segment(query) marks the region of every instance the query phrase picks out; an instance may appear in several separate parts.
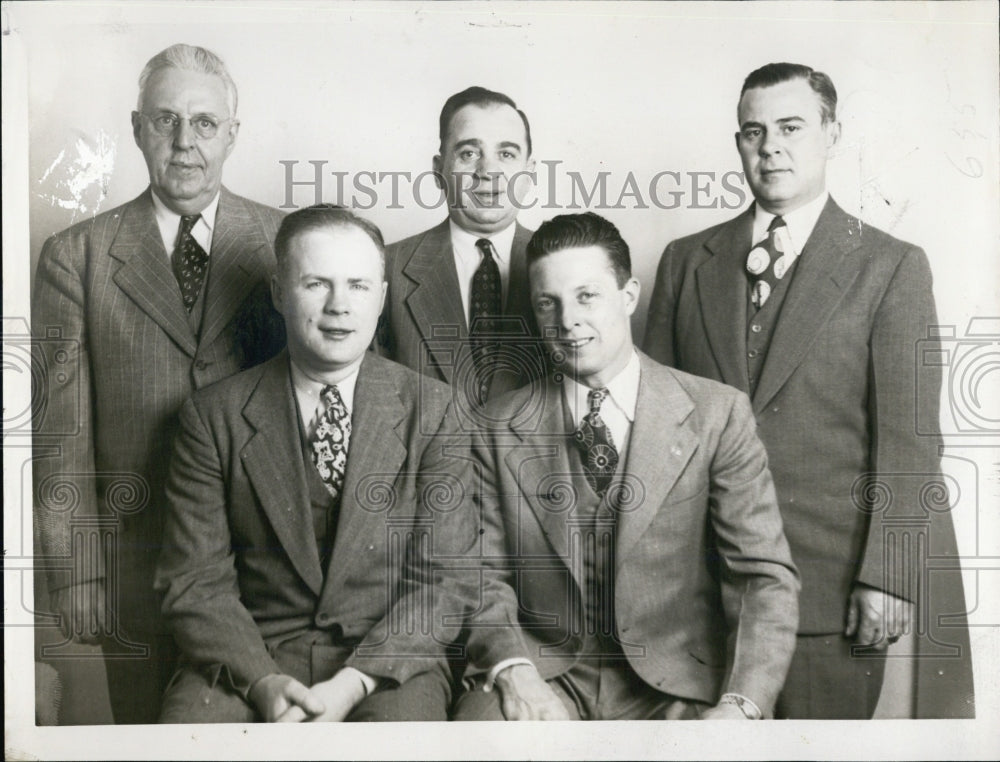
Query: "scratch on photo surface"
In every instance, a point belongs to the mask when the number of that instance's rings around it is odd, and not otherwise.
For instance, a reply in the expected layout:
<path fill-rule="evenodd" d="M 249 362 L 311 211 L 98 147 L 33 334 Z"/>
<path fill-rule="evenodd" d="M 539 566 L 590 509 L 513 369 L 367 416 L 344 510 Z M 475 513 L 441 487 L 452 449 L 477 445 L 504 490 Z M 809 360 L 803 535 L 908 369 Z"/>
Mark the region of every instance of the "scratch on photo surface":
<path fill-rule="evenodd" d="M 72 211 L 74 220 L 77 215 L 96 214 L 108 193 L 110 178 L 114 168 L 116 153 L 117 139 L 100 130 L 93 138 L 79 134 L 70 148 L 61 150 L 39 179 L 38 184 L 45 187 L 37 195 L 51 205 Z"/>

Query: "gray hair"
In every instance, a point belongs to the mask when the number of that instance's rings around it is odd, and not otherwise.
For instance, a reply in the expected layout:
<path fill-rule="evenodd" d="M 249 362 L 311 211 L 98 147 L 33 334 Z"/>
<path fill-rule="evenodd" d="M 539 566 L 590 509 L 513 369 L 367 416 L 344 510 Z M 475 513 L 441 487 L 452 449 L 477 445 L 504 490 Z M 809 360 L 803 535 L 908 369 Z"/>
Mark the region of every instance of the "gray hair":
<path fill-rule="evenodd" d="M 215 54 L 205 48 L 183 44 L 176 44 L 162 51 L 149 60 L 139 76 L 139 90 L 137 110 L 142 111 L 146 87 L 149 79 L 155 72 L 167 68 L 173 68 L 217 76 L 221 78 L 226 88 L 227 100 L 230 111 L 229 117 L 235 117 L 237 106 L 237 89 L 223 61 Z"/>

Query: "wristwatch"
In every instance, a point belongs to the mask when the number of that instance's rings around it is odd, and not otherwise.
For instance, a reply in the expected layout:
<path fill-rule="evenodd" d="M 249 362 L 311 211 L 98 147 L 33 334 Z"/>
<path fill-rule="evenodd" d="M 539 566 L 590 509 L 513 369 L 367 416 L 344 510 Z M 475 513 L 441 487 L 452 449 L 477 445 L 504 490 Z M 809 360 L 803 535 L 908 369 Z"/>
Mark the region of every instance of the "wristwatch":
<path fill-rule="evenodd" d="M 757 705 L 749 699 L 739 694 L 731 693 L 725 693 L 719 700 L 718 704 L 734 704 L 740 709 L 747 719 L 754 720 L 759 720 L 763 718 L 762 713 Z"/>

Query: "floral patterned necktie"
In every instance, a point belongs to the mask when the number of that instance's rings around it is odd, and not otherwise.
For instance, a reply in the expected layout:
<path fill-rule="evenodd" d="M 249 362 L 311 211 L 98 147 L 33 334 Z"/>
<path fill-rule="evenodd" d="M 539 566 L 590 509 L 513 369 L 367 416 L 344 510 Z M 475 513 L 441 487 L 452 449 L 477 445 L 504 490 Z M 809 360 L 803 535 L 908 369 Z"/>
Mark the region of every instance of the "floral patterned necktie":
<path fill-rule="evenodd" d="M 588 398 L 589 410 L 574 433 L 574 440 L 579 447 L 588 483 L 599 496 L 603 496 L 612 481 L 619 459 L 619 454 L 614 444 L 611 433 L 599 413 L 601 405 L 610 392 L 605 388 L 589 391 Z"/>
<path fill-rule="evenodd" d="M 321 391 L 320 398 L 324 405 L 324 409 L 320 417 L 312 439 L 312 455 L 313 461 L 326 488 L 335 499 L 339 498 L 342 490 L 346 471 L 347 453 L 351 431 L 351 420 L 337 386 L 333 385 L 325 385 Z"/>

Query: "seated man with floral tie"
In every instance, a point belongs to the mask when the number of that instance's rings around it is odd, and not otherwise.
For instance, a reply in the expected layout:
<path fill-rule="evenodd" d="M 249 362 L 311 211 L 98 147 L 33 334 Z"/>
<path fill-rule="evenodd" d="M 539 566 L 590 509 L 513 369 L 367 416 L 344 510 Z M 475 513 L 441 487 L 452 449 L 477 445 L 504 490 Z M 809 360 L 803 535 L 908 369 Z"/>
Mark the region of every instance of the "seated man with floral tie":
<path fill-rule="evenodd" d="M 499 423 L 483 430 L 472 448 L 480 469 L 486 592 L 469 628 L 469 666 L 455 719 L 736 719 L 769 717 L 794 651 L 799 581 L 786 542 L 763 446 L 758 439 L 747 396 L 734 389 L 661 366 L 634 349 L 629 321 L 639 301 L 640 283 L 632 276 L 628 246 L 610 221 L 589 213 L 559 216 L 541 226 L 526 248 L 531 301 L 554 366 L 547 381 L 521 389 L 488 404 L 484 418 Z"/>
<path fill-rule="evenodd" d="M 470 505 L 455 488 L 466 481 L 455 466 L 465 461 L 446 386 L 366 351 L 372 341 L 386 292 L 383 237 L 374 225 L 339 207 L 322 205 L 297 211 L 283 220 L 275 241 L 277 268 L 271 293 L 287 329 L 288 349 L 267 363 L 200 392 L 184 405 L 167 487 L 168 518 L 155 586 L 163 595 L 163 612 L 182 652 L 182 662 L 164 697 L 160 722 L 209 722 L 381 720 L 445 720 L 450 699 L 450 646 L 458 627 L 444 625 L 447 613 L 459 625 L 466 600 L 435 559 L 468 551 L 477 537 Z"/>

